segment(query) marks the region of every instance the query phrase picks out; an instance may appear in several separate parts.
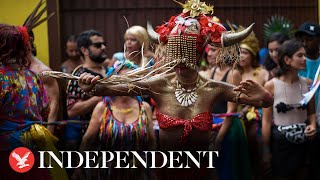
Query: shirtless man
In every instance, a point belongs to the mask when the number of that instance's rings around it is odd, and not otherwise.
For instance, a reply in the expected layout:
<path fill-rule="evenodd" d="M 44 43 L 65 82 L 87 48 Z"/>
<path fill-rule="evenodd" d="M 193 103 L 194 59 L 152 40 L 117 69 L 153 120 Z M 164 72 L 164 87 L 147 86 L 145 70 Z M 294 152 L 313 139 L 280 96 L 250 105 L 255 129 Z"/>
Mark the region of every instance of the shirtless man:
<path fill-rule="evenodd" d="M 72 73 L 75 68 L 84 63 L 81 57 L 80 56 L 77 46 L 77 36 L 73 35 L 70 35 L 66 43 L 66 52 L 68 59 L 64 61 L 62 65 L 61 66 L 61 71 L 67 73 Z"/>
<path fill-rule="evenodd" d="M 57 82 L 56 79 L 49 77 L 42 77 L 43 79 L 44 84 L 45 88 L 46 89 L 50 104 L 50 110 L 48 118 L 48 123 L 56 122 L 58 117 L 59 105 L 59 87 Z M 44 71 L 51 71 L 51 69 L 42 62 L 36 57 L 36 49 L 34 45 L 34 35 L 32 31 L 28 31 L 28 32 L 30 36 L 30 41 L 32 48 L 32 57 L 30 68 L 33 71 L 38 74 L 40 74 Z M 54 133 L 54 125 L 48 125 L 47 128 L 51 133 Z"/>

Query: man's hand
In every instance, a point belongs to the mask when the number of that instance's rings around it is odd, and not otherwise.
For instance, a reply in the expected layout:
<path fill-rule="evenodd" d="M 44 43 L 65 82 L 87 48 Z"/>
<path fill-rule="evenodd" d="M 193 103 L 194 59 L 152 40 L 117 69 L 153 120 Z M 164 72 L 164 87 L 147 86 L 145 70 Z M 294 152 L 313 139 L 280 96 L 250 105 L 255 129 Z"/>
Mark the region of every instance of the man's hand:
<path fill-rule="evenodd" d="M 79 81 L 79 85 L 80 87 L 84 92 L 88 92 L 92 91 L 92 90 L 100 78 L 100 76 L 94 76 L 88 73 L 84 73 L 80 75 Z"/>
<path fill-rule="evenodd" d="M 263 102 L 262 105 L 263 107 L 267 107 L 272 105 L 273 103 L 273 99 L 268 91 L 259 84 L 256 82 L 252 80 L 248 80 L 240 82 L 240 85 L 235 88 L 234 87 L 234 91 L 238 91 L 241 93 L 245 94 L 247 96 L 241 96 L 242 101 L 245 102 Z"/>

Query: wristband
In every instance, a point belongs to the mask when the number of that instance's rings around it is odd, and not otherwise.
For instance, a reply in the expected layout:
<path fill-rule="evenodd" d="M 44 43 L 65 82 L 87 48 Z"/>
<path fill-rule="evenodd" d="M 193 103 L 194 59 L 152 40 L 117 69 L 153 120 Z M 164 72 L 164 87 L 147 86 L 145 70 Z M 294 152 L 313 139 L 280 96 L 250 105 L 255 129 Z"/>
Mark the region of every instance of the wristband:
<path fill-rule="evenodd" d="M 240 97 L 242 93 L 243 92 L 239 92 L 236 97 L 235 101 L 238 105 Z"/>
<path fill-rule="evenodd" d="M 270 103 L 272 103 L 272 97 L 270 93 L 269 92 L 263 97 L 262 101 L 269 104 Z"/>

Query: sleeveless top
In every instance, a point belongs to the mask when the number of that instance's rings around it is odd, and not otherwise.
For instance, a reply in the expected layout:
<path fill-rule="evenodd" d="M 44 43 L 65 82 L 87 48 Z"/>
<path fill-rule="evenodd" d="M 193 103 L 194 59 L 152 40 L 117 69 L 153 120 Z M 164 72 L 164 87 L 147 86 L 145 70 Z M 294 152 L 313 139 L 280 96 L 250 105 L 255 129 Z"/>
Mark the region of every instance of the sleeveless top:
<path fill-rule="evenodd" d="M 223 101 L 219 100 L 221 101 L 217 101 L 217 103 L 215 103 L 214 108 L 213 106 L 212 112 L 217 114 L 226 113 L 227 111 L 227 101 Z M 227 77 L 229 72 L 231 69 L 229 69 L 225 74 L 221 80 L 222 82 L 226 82 L 227 81 Z M 213 70 L 212 76 L 211 74 L 211 79 L 213 79 L 216 71 L 217 67 Z"/>
<path fill-rule="evenodd" d="M 212 121 L 213 117 L 211 112 L 203 112 L 197 115 L 191 120 L 187 120 L 179 118 L 172 117 L 168 115 L 163 114 L 157 111 L 156 115 L 158 122 L 160 128 L 165 128 L 163 129 L 180 126 L 184 126 L 183 134 L 180 138 L 179 140 L 179 144 L 183 144 L 185 143 L 187 138 L 191 132 L 193 128 L 193 127 L 201 131 L 208 131 L 212 129 Z"/>
<path fill-rule="evenodd" d="M 118 120 L 113 116 L 112 107 L 111 97 L 103 97 L 103 100 L 106 105 L 103 115 L 102 123 L 101 123 L 99 136 L 102 147 L 102 149 L 109 150 L 133 150 L 137 151 L 146 149 L 148 144 L 149 136 L 147 131 L 148 121 L 146 112 L 143 106 L 141 97 L 137 97 L 139 104 L 140 111 L 137 120 L 132 123 L 128 124 L 127 123 L 123 123 Z"/>
<path fill-rule="evenodd" d="M 299 81 L 296 82 L 292 84 L 288 84 L 284 82 L 277 78 L 273 78 L 274 86 L 274 97 L 273 112 L 274 124 L 279 126 L 279 125 L 283 126 L 295 124 L 300 123 L 304 123 L 307 119 L 307 110 L 305 109 L 297 108 L 293 108 L 293 109 L 286 112 L 285 113 L 281 112 L 278 113 L 277 110 L 276 106 L 281 102 L 282 102 L 289 105 L 290 104 L 299 104 L 299 103 L 303 98 L 303 94 L 307 92 L 308 92 L 308 87 L 306 79 L 302 77 L 299 77 Z"/>

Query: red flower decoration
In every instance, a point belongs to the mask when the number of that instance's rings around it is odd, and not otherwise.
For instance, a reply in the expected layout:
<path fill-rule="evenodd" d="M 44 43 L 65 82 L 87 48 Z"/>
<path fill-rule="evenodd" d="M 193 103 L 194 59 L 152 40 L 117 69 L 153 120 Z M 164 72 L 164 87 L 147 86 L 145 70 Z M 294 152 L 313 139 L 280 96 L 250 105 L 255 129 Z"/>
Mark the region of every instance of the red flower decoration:
<path fill-rule="evenodd" d="M 200 21 L 199 21 L 202 28 L 201 30 L 201 34 L 204 35 L 210 34 L 211 36 L 211 41 L 215 43 L 221 43 L 221 38 L 222 32 L 225 32 L 226 30 L 225 28 L 212 21 L 212 17 L 208 17 L 204 15 L 200 17 Z"/>
<path fill-rule="evenodd" d="M 221 43 L 221 38 L 222 32 L 225 32 L 226 30 L 224 27 L 213 21 L 213 17 L 209 17 L 203 14 L 201 14 L 195 19 L 197 19 L 201 26 L 200 33 L 197 37 L 197 47 L 200 46 L 200 43 L 205 43 L 203 42 L 203 38 L 200 36 L 206 36 L 210 35 L 210 38 L 212 42 L 217 43 Z M 189 11 L 185 13 L 182 13 L 176 16 L 172 16 L 168 22 L 156 28 L 156 32 L 158 33 L 160 37 L 160 41 L 164 43 L 167 43 L 169 34 L 170 34 L 172 30 L 176 25 L 177 17 L 180 17 L 188 19 L 189 15 L 190 17 L 190 13 Z M 199 48 L 197 48 L 198 51 L 203 50 L 203 47 Z"/>
<path fill-rule="evenodd" d="M 22 35 L 23 41 L 25 46 L 26 45 L 27 45 L 29 41 L 29 35 L 27 29 L 27 27 L 23 26 L 18 26 L 18 29 L 19 31 Z"/>
<path fill-rule="evenodd" d="M 160 37 L 160 41 L 164 43 L 166 43 L 168 39 L 168 37 L 172 29 L 174 28 L 175 24 L 176 16 L 172 16 L 168 22 L 162 25 L 157 27 L 156 30 L 156 31 L 159 35 Z"/>
<path fill-rule="evenodd" d="M 175 23 L 176 17 L 174 16 L 172 16 L 167 24 L 167 25 L 169 29 L 173 29 L 175 25 Z"/>

